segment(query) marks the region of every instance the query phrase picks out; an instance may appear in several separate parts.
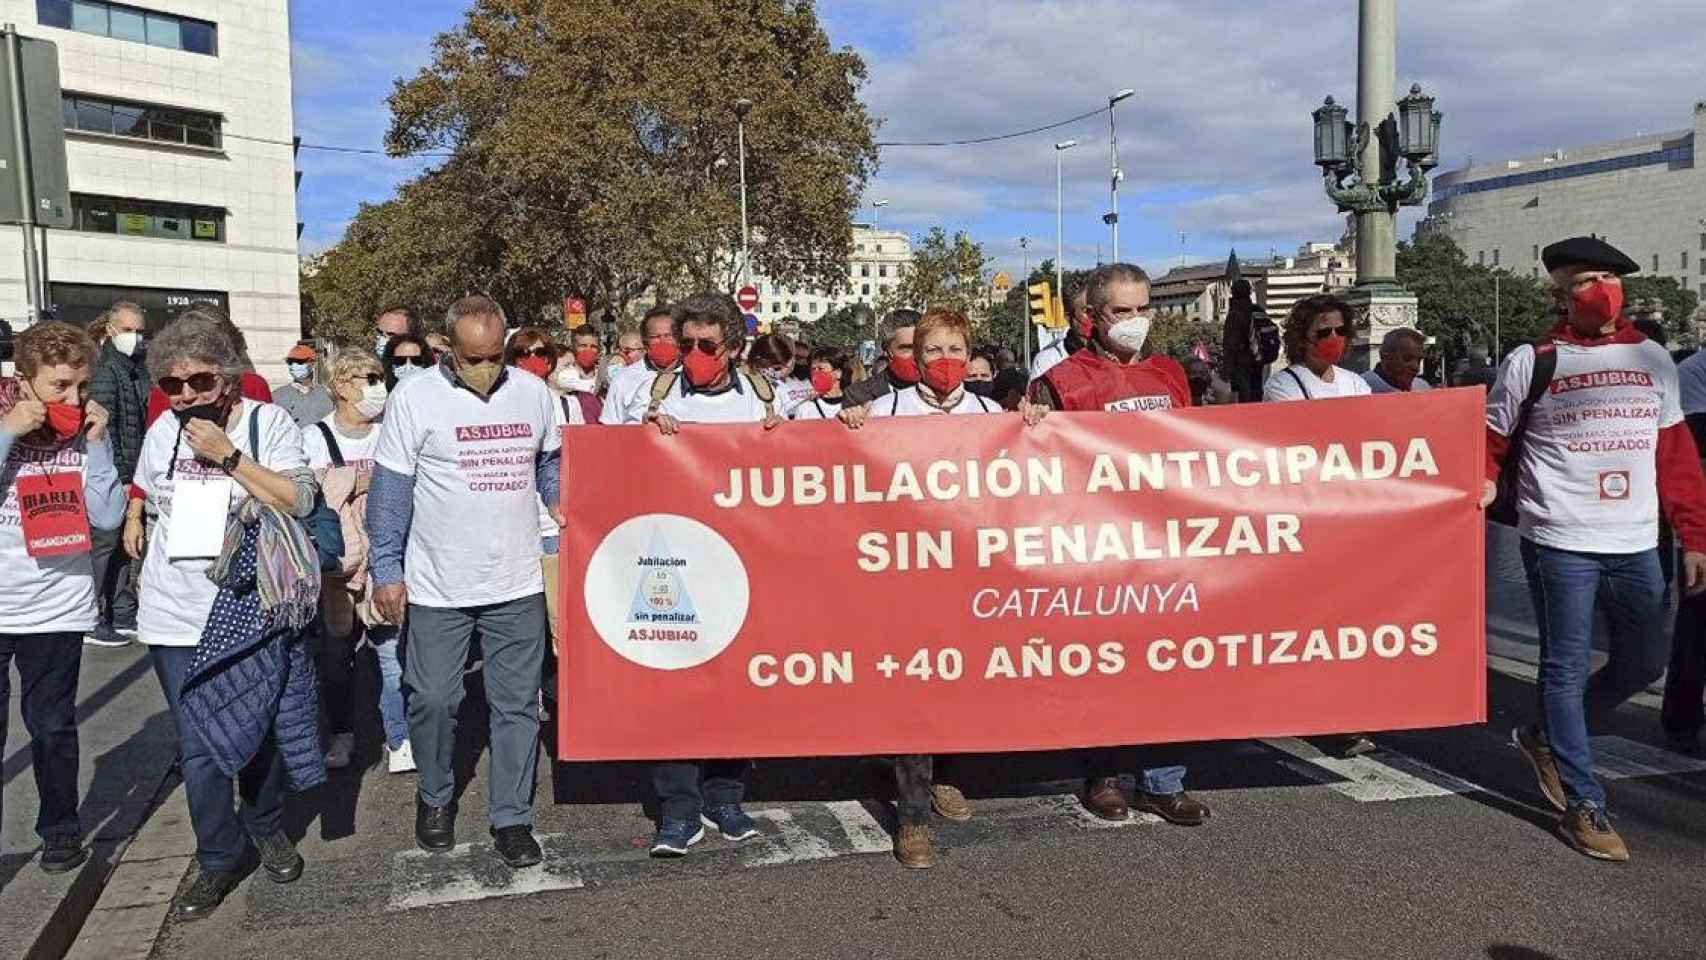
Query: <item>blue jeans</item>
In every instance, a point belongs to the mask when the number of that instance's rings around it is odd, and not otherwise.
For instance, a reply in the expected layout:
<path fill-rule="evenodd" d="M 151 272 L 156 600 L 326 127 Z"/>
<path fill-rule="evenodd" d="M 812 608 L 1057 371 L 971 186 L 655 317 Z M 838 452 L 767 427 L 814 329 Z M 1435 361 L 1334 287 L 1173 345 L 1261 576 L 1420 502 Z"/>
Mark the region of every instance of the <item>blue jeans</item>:
<path fill-rule="evenodd" d="M 197 859 L 204 872 L 228 872 L 236 869 L 245 847 L 245 829 L 250 837 L 266 837 L 282 831 L 283 759 L 271 737 L 238 776 L 236 786 L 242 801 L 241 817 L 234 808 L 232 780 L 219 769 L 200 737 L 181 715 L 179 700 L 186 674 L 197 648 L 154 646 L 150 648 L 153 665 L 179 733 L 183 781 L 193 829 L 197 840 Z"/>
<path fill-rule="evenodd" d="M 408 740 L 409 732 L 405 703 L 401 687 L 402 668 L 401 631 L 395 626 L 369 627 L 368 640 L 376 654 L 380 676 L 379 706 L 384 734 L 388 748 L 396 749 Z"/>
<path fill-rule="evenodd" d="M 1666 664 L 1664 582 L 1657 550 L 1629 554 L 1593 554 L 1543 547 L 1524 539 L 1520 547 L 1538 624 L 1540 641 L 1539 691 L 1542 731 L 1553 753 L 1568 804 L 1589 803 L 1604 809 L 1605 793 L 1593 776 L 1593 762 L 1588 736 L 1588 722 L 1601 718 L 1662 675 Z M 1603 668 L 1588 677 L 1596 605 L 1604 612 L 1610 629 L 1609 660 Z"/>

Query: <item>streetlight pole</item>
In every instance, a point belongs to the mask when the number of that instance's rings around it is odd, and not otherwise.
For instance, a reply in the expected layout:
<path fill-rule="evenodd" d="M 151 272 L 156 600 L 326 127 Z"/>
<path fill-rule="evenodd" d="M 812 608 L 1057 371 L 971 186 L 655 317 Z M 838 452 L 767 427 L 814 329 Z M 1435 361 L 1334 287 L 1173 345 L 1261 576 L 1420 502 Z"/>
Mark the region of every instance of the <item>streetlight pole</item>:
<path fill-rule="evenodd" d="M 741 278 L 743 287 L 750 285 L 750 262 L 748 208 L 746 174 L 746 162 L 744 142 L 744 118 L 753 106 L 753 101 L 742 97 L 735 102 L 734 109 L 737 119 L 737 139 L 739 159 L 740 200 L 741 222 Z"/>
<path fill-rule="evenodd" d="M 873 232 L 878 232 L 880 228 L 879 225 L 879 209 L 887 205 L 891 202 L 887 199 L 879 199 L 872 202 L 873 215 L 872 226 Z"/>
<path fill-rule="evenodd" d="M 1493 354 L 1491 360 L 1493 364 L 1497 365 L 1502 357 L 1501 342 L 1501 317 L 1500 280 L 1499 273 L 1496 269 L 1493 275 L 1495 296 L 1494 337 Z"/>
<path fill-rule="evenodd" d="M 1027 314 L 1021 317 L 1021 328 L 1023 348 L 1023 360 L 1025 372 L 1030 370 L 1032 354 L 1031 347 L 1031 324 Z M 1019 284 L 1028 291 L 1029 281 L 1028 252 L 1029 237 L 1022 236 L 1017 239 L 1022 252 L 1022 271 Z"/>
<path fill-rule="evenodd" d="M 1057 171 L 1057 245 L 1055 263 L 1056 285 L 1056 293 L 1060 294 L 1063 289 L 1063 244 L 1062 181 L 1062 156 L 1063 152 L 1076 146 L 1078 142 L 1074 139 L 1054 144 Z"/>
<path fill-rule="evenodd" d="M 1110 206 L 1109 221 L 1111 229 L 1111 254 L 1113 262 L 1119 262 L 1119 216 L 1118 189 L 1123 176 L 1119 163 L 1117 148 L 1117 134 L 1115 126 L 1115 105 L 1135 94 L 1135 89 L 1126 88 L 1110 96 L 1108 103 L 1108 111 L 1110 127 L 1110 160 L 1111 164 L 1110 185 Z"/>

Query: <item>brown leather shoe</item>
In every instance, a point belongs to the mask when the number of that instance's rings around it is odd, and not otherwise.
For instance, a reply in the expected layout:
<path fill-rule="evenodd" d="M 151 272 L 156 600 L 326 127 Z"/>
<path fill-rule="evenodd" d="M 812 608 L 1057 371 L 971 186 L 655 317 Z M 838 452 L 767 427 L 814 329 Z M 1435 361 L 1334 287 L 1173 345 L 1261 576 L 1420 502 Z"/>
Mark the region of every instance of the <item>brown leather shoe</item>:
<path fill-rule="evenodd" d="M 1083 802 L 1085 809 L 1100 819 L 1110 821 L 1124 821 L 1129 819 L 1130 812 L 1117 778 L 1107 777 L 1086 781 Z"/>
<path fill-rule="evenodd" d="M 935 854 L 931 844 L 931 836 L 929 827 L 924 825 L 906 825 L 902 824 L 894 836 L 893 848 L 896 859 L 903 866 L 910 869 L 927 869 L 935 865 Z"/>
<path fill-rule="evenodd" d="M 1567 802 L 1553 755 L 1546 740 L 1542 737 L 1537 727 L 1526 726 L 1513 729 L 1511 737 L 1513 744 L 1525 755 L 1534 771 L 1540 791 L 1548 802 L 1561 812 L 1566 810 Z"/>
<path fill-rule="evenodd" d="M 1629 858 L 1629 852 L 1625 843 L 1612 827 L 1602 811 L 1588 804 L 1580 804 L 1571 807 L 1562 815 L 1558 829 L 1561 836 L 1576 850 L 1592 858 L 1615 862 L 1626 862 Z"/>
<path fill-rule="evenodd" d="M 972 809 L 967 799 L 957 787 L 945 784 L 932 784 L 931 806 L 935 813 L 951 821 L 962 822 L 969 821 L 972 816 Z"/>
<path fill-rule="evenodd" d="M 1133 807 L 1141 812 L 1150 813 L 1176 825 L 1191 826 L 1200 825 L 1210 818 L 1211 812 L 1208 806 L 1193 798 L 1184 791 L 1168 795 L 1156 795 L 1139 790 Z"/>

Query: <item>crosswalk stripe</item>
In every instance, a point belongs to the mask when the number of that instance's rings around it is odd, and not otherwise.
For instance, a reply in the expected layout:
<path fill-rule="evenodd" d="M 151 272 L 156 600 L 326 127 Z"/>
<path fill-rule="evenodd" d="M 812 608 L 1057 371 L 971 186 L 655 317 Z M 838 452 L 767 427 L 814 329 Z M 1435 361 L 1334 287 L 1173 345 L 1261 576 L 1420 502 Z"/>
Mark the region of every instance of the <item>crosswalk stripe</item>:
<path fill-rule="evenodd" d="M 1604 780 L 1616 780 L 1640 777 L 1667 776 L 1706 771 L 1706 759 L 1695 758 L 1616 736 L 1590 737 L 1590 745 L 1594 755 L 1596 776 Z"/>
<path fill-rule="evenodd" d="M 499 859 L 490 844 L 461 843 L 448 852 L 432 853 L 420 850 L 403 850 L 393 856 L 390 910 L 399 911 L 457 903 L 582 888 L 585 884 L 572 858 L 567 836 L 555 834 L 536 837 L 545 853 L 545 861 L 538 866 L 513 871 Z"/>
<path fill-rule="evenodd" d="M 872 815 L 863 803 L 856 801 L 836 801 L 824 804 L 828 811 L 837 821 L 856 854 L 887 853 L 891 851 L 892 845 L 890 835 Z"/>
<path fill-rule="evenodd" d="M 779 807 L 749 811 L 755 819 L 767 820 L 775 826 L 777 832 L 760 838 L 743 851 L 742 858 L 747 866 L 756 867 L 834 858 L 838 854 L 827 841 L 812 834 L 798 824 L 791 811 Z"/>
<path fill-rule="evenodd" d="M 1439 770 L 1418 760 L 1390 751 L 1382 751 L 1382 755 L 1406 769 L 1366 756 L 1344 758 L 1328 756 L 1306 741 L 1296 738 L 1269 738 L 1261 742 L 1303 763 L 1285 762 L 1288 767 L 1358 802 L 1376 802 L 1446 796 L 1480 791 L 1486 792 L 1483 787 Z"/>

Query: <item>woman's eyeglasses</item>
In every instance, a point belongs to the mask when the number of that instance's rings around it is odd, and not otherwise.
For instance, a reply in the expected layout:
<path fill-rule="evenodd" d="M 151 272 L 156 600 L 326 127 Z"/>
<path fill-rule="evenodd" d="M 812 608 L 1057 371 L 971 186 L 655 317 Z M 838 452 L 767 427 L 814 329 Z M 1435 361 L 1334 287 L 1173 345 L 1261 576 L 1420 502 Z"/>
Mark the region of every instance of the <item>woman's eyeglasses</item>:
<path fill-rule="evenodd" d="M 550 360 L 554 359 L 554 351 L 548 347 L 541 345 L 519 351 L 518 356 L 525 357 L 535 357 Z"/>
<path fill-rule="evenodd" d="M 1336 326 L 1319 328 L 1312 333 L 1312 339 L 1319 341 L 1334 336 L 1349 338 L 1352 334 L 1353 328 L 1347 325 L 1340 325 Z"/>
<path fill-rule="evenodd" d="M 378 385 L 384 381 L 383 375 L 376 373 L 370 373 L 366 374 L 356 374 L 349 377 L 348 381 L 354 383 L 365 383 L 370 386 L 374 386 Z"/>
<path fill-rule="evenodd" d="M 158 380 L 158 386 L 167 397 L 179 396 L 187 384 L 195 393 L 205 393 L 214 389 L 220 382 L 220 375 L 202 371 L 185 378 L 166 376 Z"/>
<path fill-rule="evenodd" d="M 710 338 L 698 338 L 696 339 L 681 339 L 680 344 L 681 351 L 685 352 L 695 349 L 706 355 L 714 355 L 724 346 L 724 341 Z"/>
<path fill-rule="evenodd" d="M 424 368 L 432 366 L 437 362 L 433 357 L 425 355 L 416 355 L 414 356 L 393 356 L 389 361 L 390 366 L 394 368 L 409 365 Z"/>

